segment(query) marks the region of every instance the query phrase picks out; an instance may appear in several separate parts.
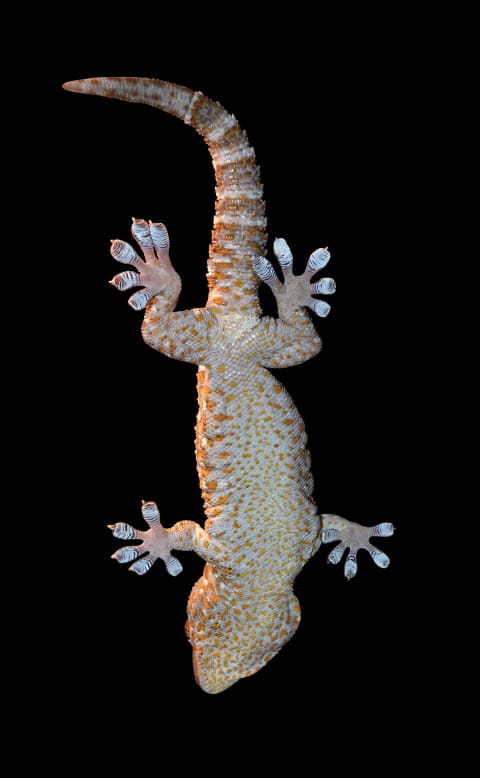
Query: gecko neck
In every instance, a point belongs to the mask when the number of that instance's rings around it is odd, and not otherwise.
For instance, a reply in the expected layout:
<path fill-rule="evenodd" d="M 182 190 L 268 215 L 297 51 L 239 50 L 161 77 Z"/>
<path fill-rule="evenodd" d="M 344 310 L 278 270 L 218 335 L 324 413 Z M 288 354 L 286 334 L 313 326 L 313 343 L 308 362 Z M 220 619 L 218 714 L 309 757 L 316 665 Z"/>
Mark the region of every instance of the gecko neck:
<path fill-rule="evenodd" d="M 254 151 L 234 116 L 229 114 L 220 104 L 188 88 L 160 80 L 128 77 L 102 77 L 69 82 L 63 87 L 70 91 L 94 94 L 151 105 L 180 118 L 202 135 L 210 151 L 216 179 L 216 199 L 212 237 L 207 265 L 207 276 L 209 288 L 207 307 L 220 314 L 244 314 L 252 311 L 257 317 L 261 315 L 258 293 L 259 280 L 253 270 L 253 262 L 265 252 L 267 237 L 263 189 Z"/>

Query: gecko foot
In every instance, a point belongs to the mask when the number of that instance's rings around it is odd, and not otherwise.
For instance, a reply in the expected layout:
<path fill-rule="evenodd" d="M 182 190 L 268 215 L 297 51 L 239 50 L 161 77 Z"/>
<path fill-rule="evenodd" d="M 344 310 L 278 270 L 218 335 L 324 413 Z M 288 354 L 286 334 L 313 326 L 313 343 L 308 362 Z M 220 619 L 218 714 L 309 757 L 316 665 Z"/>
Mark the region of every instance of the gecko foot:
<path fill-rule="evenodd" d="M 172 556 L 170 552 L 171 547 L 170 532 L 163 527 L 160 521 L 160 515 L 157 506 L 154 502 L 143 502 L 142 507 L 143 518 L 150 527 L 147 531 L 139 531 L 125 523 L 117 523 L 113 525 L 108 525 L 117 539 L 128 540 L 134 539 L 143 541 L 140 545 L 121 547 L 111 557 L 122 563 L 127 563 L 137 559 L 128 569 L 141 576 L 149 570 L 157 559 L 163 559 L 168 573 L 175 576 L 182 572 L 182 566 L 178 559 Z"/>
<path fill-rule="evenodd" d="M 333 564 L 340 562 L 346 550 L 348 551 L 344 567 L 344 574 L 347 579 L 351 579 L 356 575 L 358 567 L 356 556 L 359 549 L 366 549 L 376 565 L 382 568 L 388 567 L 390 563 L 389 557 L 369 542 L 371 537 L 387 537 L 393 535 L 394 529 L 393 524 L 385 522 L 372 527 L 367 527 L 346 520 L 339 516 L 328 514 L 323 514 L 322 543 L 329 543 L 335 541 L 340 541 L 329 554 L 327 561 Z"/>
<path fill-rule="evenodd" d="M 145 260 L 141 259 L 132 246 L 121 240 L 113 240 L 110 251 L 115 260 L 127 265 L 131 265 L 136 269 L 122 272 L 116 275 L 110 282 L 113 286 L 122 291 L 138 286 L 144 287 L 129 298 L 129 305 L 135 310 L 142 310 L 153 296 L 160 293 L 177 298 L 181 287 L 180 278 L 170 263 L 169 252 L 170 241 L 166 227 L 160 223 L 155 223 L 133 218 L 132 234 L 142 250 Z"/>
<path fill-rule="evenodd" d="M 330 254 L 326 248 L 319 248 L 310 255 L 304 273 L 295 277 L 293 273 L 293 255 L 286 241 L 282 238 L 276 238 L 273 249 L 281 268 L 284 278 L 284 284 L 280 281 L 271 263 L 263 257 L 259 257 L 254 264 L 255 273 L 272 289 L 280 308 L 284 299 L 288 300 L 288 304 L 298 307 L 307 306 L 320 317 L 326 317 L 330 310 L 330 305 L 322 300 L 318 299 L 313 295 L 329 295 L 334 293 L 336 288 L 335 281 L 331 278 L 324 277 L 313 283 L 311 279 L 329 262 Z"/>

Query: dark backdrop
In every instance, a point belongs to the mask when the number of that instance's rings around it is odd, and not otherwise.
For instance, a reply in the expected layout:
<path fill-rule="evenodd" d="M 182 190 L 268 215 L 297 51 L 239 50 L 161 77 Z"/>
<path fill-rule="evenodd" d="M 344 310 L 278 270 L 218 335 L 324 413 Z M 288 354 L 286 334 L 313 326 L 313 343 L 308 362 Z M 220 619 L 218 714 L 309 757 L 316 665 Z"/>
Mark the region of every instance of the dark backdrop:
<path fill-rule="evenodd" d="M 425 705 L 421 687 L 410 688 L 410 668 L 423 672 L 413 605 L 429 594 L 414 590 L 414 557 L 407 553 L 407 539 L 423 521 L 411 500 L 421 443 L 416 443 L 410 424 L 415 384 L 408 278 L 414 249 L 409 244 L 409 207 L 402 196 L 410 175 L 408 154 L 412 100 L 397 38 L 385 27 L 381 35 L 348 36 L 343 26 L 302 17 L 292 31 L 284 18 L 281 33 L 219 24 L 201 35 L 194 20 L 166 24 L 160 14 L 142 18 L 143 39 L 125 20 L 121 33 L 100 31 L 93 22 L 65 26 L 55 44 L 58 55 L 43 76 L 35 119 L 42 138 L 39 173 L 48 183 L 42 229 L 50 260 L 42 302 L 49 326 L 45 363 L 54 411 L 45 414 L 45 437 L 59 455 L 46 484 L 50 546 L 55 545 L 51 590 L 37 635 L 50 660 L 48 678 L 61 688 L 60 710 L 88 710 L 83 726 L 100 737 L 97 720 L 113 732 L 154 710 L 154 727 L 189 730 L 192 719 L 230 731 L 226 723 L 242 709 L 242 732 L 262 743 L 262 726 L 271 723 L 267 753 L 278 753 L 277 737 L 291 738 L 300 754 L 316 732 L 364 726 L 398 749 L 392 722 L 402 704 Z M 195 685 L 183 625 L 189 591 L 204 566 L 194 555 L 181 554 L 184 573 L 174 580 L 158 565 L 145 577 L 135 577 L 109 558 L 117 546 L 105 525 L 122 520 L 140 527 L 140 499 L 156 500 L 166 527 L 184 518 L 204 522 L 192 446 L 196 408 L 195 367 L 170 361 L 146 346 L 140 336 L 141 317 L 107 281 L 122 268 L 108 255 L 110 238 L 130 239 L 131 216 L 164 221 L 170 231 L 173 261 L 184 282 L 179 308 L 202 305 L 206 298 L 205 269 L 213 212 L 213 170 L 203 139 L 179 120 L 147 107 L 63 92 L 61 82 L 96 75 L 142 75 L 173 81 L 202 91 L 235 114 L 255 148 L 265 187 L 270 251 L 274 236 L 288 239 L 299 273 L 312 250 L 328 244 L 333 257 L 325 272 L 338 282 L 329 318 L 316 323 L 324 342 L 323 352 L 307 364 L 276 373 L 291 393 L 306 422 L 318 508 L 368 525 L 391 520 L 398 530 L 394 538 L 379 543 L 392 558 L 389 571 L 382 571 L 360 553 L 358 578 L 347 583 L 340 568 L 327 566 L 323 547 L 297 578 L 295 591 L 302 605 L 302 623 L 295 637 L 260 673 L 211 698 Z M 270 297 L 263 294 L 265 311 L 274 312 Z"/>

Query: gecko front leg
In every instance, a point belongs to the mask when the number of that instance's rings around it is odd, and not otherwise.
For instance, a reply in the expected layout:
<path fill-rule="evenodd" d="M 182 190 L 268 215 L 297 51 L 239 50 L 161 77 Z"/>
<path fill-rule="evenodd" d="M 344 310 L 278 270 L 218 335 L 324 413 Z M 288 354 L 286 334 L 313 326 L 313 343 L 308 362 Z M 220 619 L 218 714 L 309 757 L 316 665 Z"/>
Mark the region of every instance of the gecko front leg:
<path fill-rule="evenodd" d="M 117 550 L 111 557 L 122 564 L 137 560 L 128 568 L 141 576 L 149 570 L 157 559 L 163 560 L 169 573 L 174 576 L 178 575 L 183 570 L 181 562 L 170 554 L 173 544 L 172 532 L 163 527 L 160 521 L 160 515 L 156 504 L 152 502 L 143 502 L 142 507 L 143 518 L 149 526 L 148 531 L 140 531 L 125 523 L 120 522 L 113 525 L 108 525 L 116 538 L 123 540 L 142 540 L 141 545 L 123 547 Z"/>
<path fill-rule="evenodd" d="M 322 514 L 323 525 L 321 539 L 324 544 L 336 541 L 340 541 L 329 554 L 327 561 L 332 564 L 336 564 L 341 561 L 346 551 L 348 551 L 344 567 L 344 574 L 347 579 L 351 579 L 356 575 L 358 567 L 357 554 L 360 549 L 367 550 L 375 564 L 381 568 L 387 568 L 390 563 L 389 557 L 383 552 L 370 543 L 370 537 L 388 537 L 394 534 L 394 527 L 392 523 L 384 522 L 372 527 L 366 527 L 333 514 Z"/>
<path fill-rule="evenodd" d="M 182 572 L 183 568 L 178 559 L 171 554 L 171 550 L 195 551 L 204 561 L 212 563 L 225 570 L 230 569 L 231 562 L 229 548 L 224 544 L 213 538 L 198 524 L 189 520 L 177 522 L 172 528 L 167 529 L 162 526 L 157 505 L 153 502 L 142 502 L 142 514 L 145 521 L 149 526 L 149 530 L 143 531 L 137 530 L 128 524 L 121 522 L 109 526 L 116 538 L 123 540 L 142 540 L 140 545 L 121 547 L 111 557 L 121 563 L 128 563 L 136 560 L 128 569 L 140 575 L 145 574 L 153 565 L 157 559 L 162 559 L 169 574 L 175 576 Z"/>

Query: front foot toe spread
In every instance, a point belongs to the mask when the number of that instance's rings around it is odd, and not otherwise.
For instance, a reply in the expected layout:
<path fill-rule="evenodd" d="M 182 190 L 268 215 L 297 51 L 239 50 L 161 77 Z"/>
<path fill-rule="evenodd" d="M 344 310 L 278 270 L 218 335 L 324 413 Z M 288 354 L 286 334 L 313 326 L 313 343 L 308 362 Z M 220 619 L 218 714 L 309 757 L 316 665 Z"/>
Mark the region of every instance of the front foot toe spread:
<path fill-rule="evenodd" d="M 142 507 L 142 513 L 144 519 L 150 527 L 147 531 L 139 531 L 125 523 L 117 523 L 109 526 L 116 538 L 123 540 L 143 540 L 140 545 L 121 547 L 111 557 L 122 564 L 136 560 L 128 569 L 141 576 L 149 570 L 157 559 L 162 559 L 166 566 L 167 572 L 173 576 L 178 575 L 183 570 L 181 562 L 170 554 L 171 543 L 169 530 L 165 529 L 160 522 L 160 516 L 157 506 L 154 502 L 143 502 Z"/>
<path fill-rule="evenodd" d="M 361 549 L 366 549 L 376 565 L 382 568 L 388 567 L 390 563 L 389 557 L 369 542 L 371 537 L 387 537 L 393 535 L 394 529 L 393 524 L 385 522 L 372 527 L 365 527 L 337 516 L 329 514 L 323 514 L 322 543 L 329 543 L 335 541 L 340 541 L 330 553 L 327 559 L 329 563 L 336 564 L 341 561 L 346 551 L 348 551 L 344 567 L 344 573 L 347 579 L 351 579 L 356 575 L 358 567 L 357 560 L 357 552 Z"/>
<path fill-rule="evenodd" d="M 330 310 L 330 305 L 322 300 L 318 299 L 313 295 L 329 295 L 334 293 L 336 288 L 335 281 L 331 278 L 322 278 L 313 283 L 312 279 L 329 262 L 330 254 L 326 248 L 319 248 L 310 255 L 304 274 L 297 276 L 293 275 L 293 255 L 286 241 L 282 237 L 274 240 L 274 252 L 280 265 L 284 278 L 284 284 L 280 281 L 271 263 L 263 257 L 259 257 L 254 264 L 255 271 L 261 280 L 271 288 L 277 300 L 279 307 L 288 302 L 288 305 L 296 307 L 308 307 L 320 317 L 326 317 Z"/>

